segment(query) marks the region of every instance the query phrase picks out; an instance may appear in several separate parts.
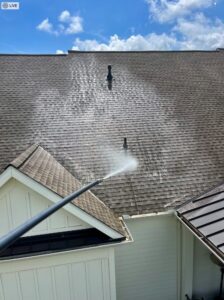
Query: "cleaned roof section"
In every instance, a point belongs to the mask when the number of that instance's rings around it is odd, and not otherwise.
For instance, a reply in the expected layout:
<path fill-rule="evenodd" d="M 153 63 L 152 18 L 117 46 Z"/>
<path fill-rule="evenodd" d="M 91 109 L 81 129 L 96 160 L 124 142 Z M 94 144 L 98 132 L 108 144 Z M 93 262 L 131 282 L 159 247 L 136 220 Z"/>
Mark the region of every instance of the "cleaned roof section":
<path fill-rule="evenodd" d="M 81 188 L 81 183 L 65 169 L 62 165 L 58 163 L 52 155 L 46 151 L 41 147 L 37 145 L 33 145 L 30 147 L 10 163 L 10 165 L 16 168 L 23 173 L 62 197 L 65 197 L 75 191 Z M 108 207 L 89 191 L 87 191 L 75 200 L 72 203 L 87 213 L 121 234 L 124 236 L 125 232 L 123 229 L 121 221 L 119 219 Z"/>
<path fill-rule="evenodd" d="M 148 52 L 70 53 L 66 56 L 0 56 L 0 171 L 31 144 L 38 143 L 48 151 L 76 178 L 81 182 L 86 182 L 93 178 L 101 178 L 109 169 L 105 145 L 120 150 L 123 144 L 123 138 L 127 137 L 128 149 L 139 159 L 139 168 L 133 173 L 116 177 L 93 190 L 96 196 L 119 215 L 125 214 L 134 215 L 167 210 L 224 180 L 224 124 L 223 120 L 224 110 L 224 51 L 201 52 Z M 111 91 L 108 89 L 107 76 L 107 65 L 112 65 L 113 82 Z"/>
<path fill-rule="evenodd" d="M 214 189 L 208 193 L 201 196 L 189 202 L 177 209 L 177 214 L 181 217 L 182 221 L 186 223 L 204 242 L 208 244 L 209 247 L 216 251 L 217 254 L 224 260 L 224 185 L 220 185 L 218 188 Z"/>

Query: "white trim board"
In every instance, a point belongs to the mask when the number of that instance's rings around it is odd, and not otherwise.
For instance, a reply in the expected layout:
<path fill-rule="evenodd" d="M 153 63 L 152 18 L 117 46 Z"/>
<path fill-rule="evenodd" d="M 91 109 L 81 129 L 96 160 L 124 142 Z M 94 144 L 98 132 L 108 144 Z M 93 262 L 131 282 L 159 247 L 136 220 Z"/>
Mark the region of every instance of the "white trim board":
<path fill-rule="evenodd" d="M 21 172 L 15 168 L 10 165 L 0 176 L 0 188 L 9 180 L 12 178 L 16 179 L 19 182 L 30 188 L 41 195 L 54 203 L 58 202 L 58 201 L 63 198 L 34 180 Z M 67 211 L 95 228 L 102 232 L 108 236 L 114 239 L 122 238 L 122 235 L 105 224 L 87 213 L 73 204 L 70 203 L 62 207 Z"/>

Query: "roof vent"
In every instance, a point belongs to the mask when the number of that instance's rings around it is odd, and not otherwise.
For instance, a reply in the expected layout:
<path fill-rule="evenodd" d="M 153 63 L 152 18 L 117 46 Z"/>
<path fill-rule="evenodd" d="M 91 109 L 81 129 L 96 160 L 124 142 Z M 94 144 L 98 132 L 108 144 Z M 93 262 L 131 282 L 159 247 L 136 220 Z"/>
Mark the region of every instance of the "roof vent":
<path fill-rule="evenodd" d="M 127 139 L 125 136 L 124 138 L 123 148 L 126 152 L 128 149 Z"/>
<path fill-rule="evenodd" d="M 112 90 L 112 83 L 113 77 L 111 72 L 112 68 L 112 66 L 110 65 L 108 65 L 108 76 L 107 74 L 108 88 L 110 90 Z"/>

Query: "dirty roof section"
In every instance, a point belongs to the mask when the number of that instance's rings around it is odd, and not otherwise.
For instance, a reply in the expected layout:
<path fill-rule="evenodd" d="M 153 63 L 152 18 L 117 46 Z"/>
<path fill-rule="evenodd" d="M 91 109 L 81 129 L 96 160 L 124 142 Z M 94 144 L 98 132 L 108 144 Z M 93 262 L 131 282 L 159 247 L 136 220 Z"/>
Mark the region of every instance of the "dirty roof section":
<path fill-rule="evenodd" d="M 94 53 L 72 52 L 65 56 L 22 55 L 18 56 L 8 55 L 0 56 L 0 170 L 33 143 L 38 143 L 48 151 L 74 176 L 82 182 L 105 175 L 109 169 L 110 164 L 106 147 L 122 151 L 123 139 L 127 137 L 128 149 L 139 159 L 139 168 L 133 173 L 112 178 L 94 190 L 95 195 L 119 215 L 126 214 L 133 215 L 167 210 L 224 180 L 224 124 L 223 120 L 224 108 L 224 51 L 199 52 L 122 52 Z M 112 65 L 112 82 L 109 90 L 107 78 L 108 65 Z"/>
<path fill-rule="evenodd" d="M 82 186 L 80 182 L 65 169 L 62 165 L 57 162 L 51 154 L 46 151 L 41 147 L 37 145 L 33 145 L 30 147 L 10 163 L 10 165 L 16 168 L 23 173 L 62 197 L 64 197 L 81 188 Z M 116 215 L 103 203 L 94 195 L 89 191 L 87 191 L 80 196 L 75 200 L 71 203 L 80 208 L 87 213 L 121 234 L 125 237 L 126 233 L 123 229 L 122 223 Z"/>
<path fill-rule="evenodd" d="M 177 209 L 178 214 L 182 220 L 188 226 L 210 247 L 224 260 L 224 183 L 218 187 L 207 193 L 193 200 L 188 202 L 184 205 Z"/>

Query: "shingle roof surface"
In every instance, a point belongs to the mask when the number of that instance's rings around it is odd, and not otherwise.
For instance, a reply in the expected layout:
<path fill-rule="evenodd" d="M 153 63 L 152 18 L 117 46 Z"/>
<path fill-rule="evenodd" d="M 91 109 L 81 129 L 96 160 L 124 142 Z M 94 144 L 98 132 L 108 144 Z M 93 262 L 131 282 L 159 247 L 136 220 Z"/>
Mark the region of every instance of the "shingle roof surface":
<path fill-rule="evenodd" d="M 98 53 L 70 53 L 66 56 L 0 56 L 0 166 L 1 170 L 31 144 L 36 143 L 40 144 L 47 150 L 70 172 L 82 182 L 92 178 L 102 177 L 108 170 L 107 156 L 104 151 L 106 144 L 118 149 L 122 147 L 124 137 L 127 137 L 129 149 L 139 160 L 139 169 L 128 175 L 119 175 L 94 190 L 95 194 L 118 214 L 139 214 L 166 210 L 212 186 L 216 185 L 224 179 L 224 124 L 223 120 L 224 110 L 224 51 L 214 52 L 144 52 L 124 53 L 120 52 Z M 107 89 L 107 65 L 112 65 L 112 73 L 113 77 L 112 90 Z"/>
<path fill-rule="evenodd" d="M 81 188 L 82 186 L 80 182 L 65 169 L 62 165 L 57 162 L 51 154 L 46 151 L 41 147 L 37 145 L 33 145 L 26 150 L 10 163 L 10 165 L 16 168 L 20 171 L 33 179 L 62 197 L 64 197 Z M 87 191 L 73 201 L 72 202 L 73 204 L 116 231 L 120 233 L 124 236 L 126 234 L 123 229 L 121 222 L 117 216 L 103 203 L 97 198 L 89 191 Z"/>
<path fill-rule="evenodd" d="M 178 214 L 181 218 L 190 228 L 194 230 L 199 237 L 203 239 L 203 241 L 213 248 L 222 259 L 224 259 L 224 183 L 218 187 L 207 193 L 185 204 L 176 210 Z"/>

